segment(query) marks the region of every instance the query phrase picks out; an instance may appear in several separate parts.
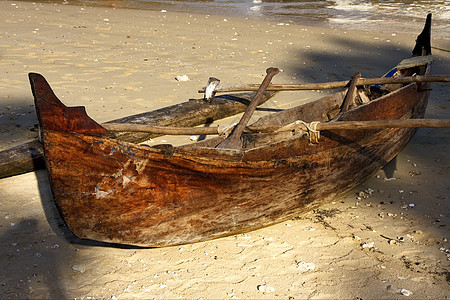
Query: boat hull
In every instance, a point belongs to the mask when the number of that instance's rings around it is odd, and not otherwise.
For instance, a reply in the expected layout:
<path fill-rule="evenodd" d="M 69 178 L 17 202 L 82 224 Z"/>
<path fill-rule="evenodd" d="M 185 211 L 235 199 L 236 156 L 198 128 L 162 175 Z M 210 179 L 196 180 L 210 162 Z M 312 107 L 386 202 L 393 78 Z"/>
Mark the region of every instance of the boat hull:
<path fill-rule="evenodd" d="M 112 243 L 159 247 L 197 242 L 248 231 L 283 221 L 309 210 L 354 188 L 383 167 L 403 148 L 414 134 L 415 128 L 377 130 L 323 131 L 319 144 L 311 144 L 306 136 L 284 140 L 267 146 L 239 151 L 232 151 L 209 148 L 175 148 L 169 145 L 154 148 L 132 144 L 113 139 L 77 133 L 48 130 L 44 131 L 44 148 L 54 199 L 60 213 L 70 230 L 78 237 Z M 342 115 L 343 120 L 365 120 L 419 118 L 423 117 L 429 93 L 426 87 L 412 84 Z"/>

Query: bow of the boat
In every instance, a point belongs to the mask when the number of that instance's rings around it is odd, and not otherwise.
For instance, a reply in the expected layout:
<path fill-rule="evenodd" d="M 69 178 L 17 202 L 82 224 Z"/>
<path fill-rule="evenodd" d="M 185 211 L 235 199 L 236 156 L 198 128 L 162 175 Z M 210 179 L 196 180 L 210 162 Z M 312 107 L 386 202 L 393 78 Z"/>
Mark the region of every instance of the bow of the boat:
<path fill-rule="evenodd" d="M 35 73 L 29 73 L 29 78 L 33 95 L 34 96 L 35 106 L 41 131 L 49 130 L 67 132 L 74 132 L 98 136 L 103 136 L 110 135 L 108 131 L 88 116 L 83 106 L 73 107 L 66 107 L 57 97 L 46 80 L 42 75 Z"/>

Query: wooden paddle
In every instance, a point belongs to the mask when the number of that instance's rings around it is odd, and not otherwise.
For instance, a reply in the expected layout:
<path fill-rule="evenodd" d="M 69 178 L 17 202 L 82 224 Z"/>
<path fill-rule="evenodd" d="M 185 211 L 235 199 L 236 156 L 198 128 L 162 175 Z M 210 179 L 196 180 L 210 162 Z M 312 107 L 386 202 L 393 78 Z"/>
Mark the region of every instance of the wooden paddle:
<path fill-rule="evenodd" d="M 417 76 L 394 78 L 386 78 L 382 77 L 378 78 L 359 78 L 356 84 L 359 86 L 363 85 L 386 84 L 394 84 L 396 83 L 403 84 L 415 82 L 450 82 L 450 75 L 415 75 Z M 285 91 L 308 90 L 319 90 L 341 88 L 347 87 L 350 81 L 346 81 L 339 81 L 319 83 L 295 84 L 285 84 L 269 85 L 266 90 L 269 91 Z M 256 84 L 243 84 L 241 85 L 217 86 L 215 90 L 216 93 L 225 92 L 250 91 L 256 91 L 260 85 Z M 203 93 L 205 89 L 201 89 L 198 93 Z"/>
<path fill-rule="evenodd" d="M 223 141 L 216 146 L 216 148 L 223 149 L 233 149 L 237 150 L 242 148 L 241 136 L 246 126 L 257 107 L 261 99 L 271 80 L 275 75 L 279 73 L 279 69 L 275 68 L 268 68 L 266 71 L 267 74 L 254 97 L 253 98 L 244 113 L 241 119 L 234 129 L 232 133 Z"/>

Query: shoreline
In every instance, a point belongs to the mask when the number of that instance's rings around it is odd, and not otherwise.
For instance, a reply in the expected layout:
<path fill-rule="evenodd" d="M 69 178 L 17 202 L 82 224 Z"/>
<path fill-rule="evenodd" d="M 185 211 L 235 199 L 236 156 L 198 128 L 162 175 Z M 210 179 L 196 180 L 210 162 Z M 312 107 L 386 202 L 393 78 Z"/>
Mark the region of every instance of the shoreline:
<path fill-rule="evenodd" d="M 433 27 L 436 31 L 434 36 L 441 39 L 450 39 L 448 32 L 449 24 L 446 20 L 445 15 L 437 15 L 437 6 L 426 9 L 420 14 L 411 7 L 407 8 L 408 14 L 390 8 L 388 3 L 367 9 L 358 5 L 350 5 L 346 3 L 332 5 L 326 9 L 322 7 L 317 11 L 312 9 L 313 13 L 305 13 L 305 15 L 289 14 L 285 11 L 281 11 L 279 15 L 269 12 L 263 12 L 265 6 L 257 2 L 244 5 L 245 9 L 237 4 L 224 5 L 203 3 L 189 2 L 162 3 L 158 2 L 145 2 L 95 1 L 87 2 L 78 0 L 70 3 L 61 0 L 50 2 L 62 5 L 72 5 L 88 7 L 95 7 L 121 9 L 129 9 L 154 12 L 165 11 L 181 13 L 189 13 L 205 15 L 212 15 L 218 17 L 231 17 L 254 21 L 282 22 L 294 25 L 320 27 L 341 30 L 361 30 L 369 32 L 398 33 L 402 34 L 421 31 L 423 21 L 428 13 L 433 13 Z M 353 11 L 361 11 L 360 15 L 348 17 Z M 49 1 L 42 0 L 38 1 L 28 0 L 20 0 L 32 2 L 49 3 Z M 336 11 L 327 13 L 327 9 Z M 313 17 L 315 11 L 317 15 Z"/>
<path fill-rule="evenodd" d="M 1 253 L 0 294 L 3 298 L 158 298 L 327 299 L 372 298 L 395 299 L 405 296 L 400 289 L 412 292 L 408 299 L 444 299 L 448 296 L 450 267 L 449 232 L 450 215 L 449 156 L 450 138 L 449 129 L 419 129 L 405 149 L 383 170 L 347 195 L 291 220 L 248 233 L 190 245 L 151 249 L 104 244 L 76 239 L 62 222 L 53 203 L 46 171 L 42 170 L 0 180 L 0 241 L 4 246 Z M 223 84 L 260 83 L 267 67 L 274 66 L 285 70 L 274 78 L 273 83 L 294 83 L 345 80 L 358 70 L 366 77 L 378 76 L 410 54 L 417 34 L 388 34 L 341 30 L 219 16 L 47 4 L 14 1 L 0 3 L 3 13 L 0 19 L 0 141 L 5 148 L 36 136 L 36 120 L 27 72 L 38 72 L 45 76 L 59 98 L 68 106 L 83 105 L 94 120 L 102 122 L 167 106 L 202 96 L 196 92 L 212 76 L 220 78 Z M 255 117 L 323 96 L 326 92 L 308 91 L 280 93 L 265 104 Z M 450 90 L 447 84 L 435 83 L 426 114 L 430 118 L 448 118 Z M 434 51 L 434 74 L 446 74 L 450 62 L 450 53 Z M 433 38 L 432 44 L 448 50 L 450 40 Z M 188 75 L 189 81 L 176 81 L 177 75 Z M 225 124 L 235 123 L 240 115 L 224 120 Z M 177 142 L 190 143 L 189 137 L 180 137 Z M 160 138 L 150 143 L 163 142 Z"/>

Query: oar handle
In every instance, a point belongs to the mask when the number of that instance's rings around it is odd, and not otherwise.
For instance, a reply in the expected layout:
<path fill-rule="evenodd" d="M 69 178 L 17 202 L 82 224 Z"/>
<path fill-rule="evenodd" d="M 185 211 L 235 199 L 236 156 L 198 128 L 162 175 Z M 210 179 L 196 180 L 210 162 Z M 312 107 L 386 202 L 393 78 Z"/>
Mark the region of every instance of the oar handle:
<path fill-rule="evenodd" d="M 279 73 L 279 69 L 271 67 L 266 70 L 266 76 L 260 86 L 258 90 L 253 98 L 250 103 L 241 119 L 230 135 L 223 141 L 216 146 L 216 148 L 225 149 L 240 149 L 242 146 L 241 136 L 244 130 L 260 101 L 270 82 L 275 75 Z"/>

